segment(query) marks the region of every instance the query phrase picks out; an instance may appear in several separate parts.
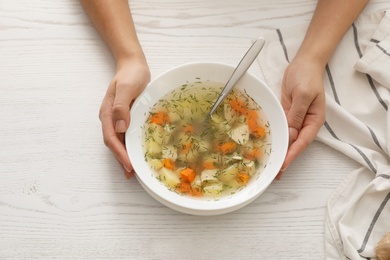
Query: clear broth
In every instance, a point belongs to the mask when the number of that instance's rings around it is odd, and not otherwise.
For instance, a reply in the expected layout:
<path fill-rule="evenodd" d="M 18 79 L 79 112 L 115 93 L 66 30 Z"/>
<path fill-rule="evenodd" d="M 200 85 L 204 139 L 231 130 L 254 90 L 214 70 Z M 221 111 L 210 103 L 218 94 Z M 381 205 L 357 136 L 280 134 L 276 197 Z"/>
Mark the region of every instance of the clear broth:
<path fill-rule="evenodd" d="M 180 194 L 197 197 L 213 198 L 217 199 L 223 196 L 234 194 L 246 186 L 261 173 L 261 169 L 265 168 L 271 149 L 270 126 L 260 106 L 243 91 L 236 89 L 232 90 L 210 119 L 208 115 L 223 86 L 219 83 L 198 81 L 193 83 L 184 84 L 179 88 L 169 93 L 152 107 L 144 126 L 144 137 L 145 159 L 154 170 L 156 177 L 171 190 Z"/>

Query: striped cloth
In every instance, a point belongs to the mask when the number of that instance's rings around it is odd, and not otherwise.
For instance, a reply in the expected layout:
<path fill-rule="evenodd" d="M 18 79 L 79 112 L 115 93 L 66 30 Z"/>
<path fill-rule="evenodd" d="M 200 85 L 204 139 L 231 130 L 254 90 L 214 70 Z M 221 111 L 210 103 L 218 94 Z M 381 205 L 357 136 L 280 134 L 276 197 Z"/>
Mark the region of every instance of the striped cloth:
<path fill-rule="evenodd" d="M 325 228 L 325 251 L 326 259 L 375 259 L 375 248 L 378 242 L 390 229 L 390 114 L 389 110 L 390 100 L 390 11 L 371 14 L 361 15 L 355 22 L 344 37 L 326 67 L 326 72 L 323 79 L 326 93 L 326 121 L 317 136 L 318 140 L 343 153 L 357 162 L 362 166 L 352 172 L 348 173 L 345 179 L 336 189 L 329 198 L 327 206 Z M 286 28 L 273 31 L 266 35 L 266 44 L 259 57 L 259 62 L 265 80 L 276 94 L 280 96 L 282 79 L 284 71 L 289 62 L 294 56 L 304 36 L 308 23 L 290 28 Z"/>

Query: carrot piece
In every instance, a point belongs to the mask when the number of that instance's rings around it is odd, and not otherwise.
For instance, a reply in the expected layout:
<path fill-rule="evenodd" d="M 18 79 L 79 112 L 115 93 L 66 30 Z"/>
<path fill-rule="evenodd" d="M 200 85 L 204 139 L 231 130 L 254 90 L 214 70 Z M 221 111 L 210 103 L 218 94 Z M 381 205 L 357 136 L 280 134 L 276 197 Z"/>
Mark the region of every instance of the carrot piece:
<path fill-rule="evenodd" d="M 194 133 L 194 129 L 192 125 L 188 124 L 184 127 L 184 133 L 189 134 L 193 134 Z"/>
<path fill-rule="evenodd" d="M 215 169 L 216 167 L 215 163 L 211 161 L 205 161 L 202 163 L 203 169 Z"/>
<path fill-rule="evenodd" d="M 247 121 L 248 127 L 250 131 L 250 132 L 254 132 L 258 125 L 259 116 L 256 110 L 249 110 L 247 114 Z"/>
<path fill-rule="evenodd" d="M 247 122 L 250 133 L 257 138 L 264 138 L 266 134 L 265 132 L 265 128 L 259 125 L 259 116 L 257 111 L 255 110 L 249 110 L 247 114 Z"/>
<path fill-rule="evenodd" d="M 159 124 L 157 125 L 162 125 L 162 126 L 166 124 L 167 122 L 168 124 L 168 115 L 166 113 L 162 112 L 156 112 L 158 113 L 153 113 L 151 116 L 151 122 L 154 123 Z"/>
<path fill-rule="evenodd" d="M 199 197 L 203 195 L 202 189 L 200 186 L 194 185 L 196 186 L 191 186 L 190 183 L 186 182 L 182 182 L 176 186 L 176 190 L 180 193 L 187 194 L 195 197 Z"/>
<path fill-rule="evenodd" d="M 218 150 L 223 153 L 226 154 L 228 154 L 232 152 L 236 149 L 237 144 L 236 143 L 231 141 L 232 142 L 227 142 L 219 144 L 217 144 L 217 150 Z"/>
<path fill-rule="evenodd" d="M 244 185 L 248 182 L 250 177 L 248 173 L 244 172 L 241 172 L 237 174 L 236 178 L 237 182 L 243 185 Z"/>
<path fill-rule="evenodd" d="M 188 142 L 183 145 L 182 146 L 181 153 L 185 153 L 184 154 L 189 152 L 190 148 L 192 147 L 192 143 L 190 142 Z"/>
<path fill-rule="evenodd" d="M 163 166 L 168 169 L 172 169 L 171 170 L 175 169 L 175 165 L 174 161 L 168 158 L 164 159 L 163 160 Z"/>
<path fill-rule="evenodd" d="M 191 192 L 191 187 L 190 183 L 186 182 L 183 182 L 179 183 L 176 187 L 177 191 L 181 193 L 187 193 Z"/>
<path fill-rule="evenodd" d="M 193 186 L 192 185 L 190 194 L 195 197 L 199 197 L 203 195 L 202 189 L 201 187 L 196 185 L 197 186 Z"/>
<path fill-rule="evenodd" d="M 180 170 L 181 179 L 185 182 L 191 183 L 195 178 L 195 173 L 191 168 L 187 168 L 185 169 L 181 171 Z"/>
<path fill-rule="evenodd" d="M 245 153 L 244 157 L 250 160 L 254 160 L 261 156 L 261 150 L 258 148 L 254 148 L 252 149 L 246 153 Z"/>
<path fill-rule="evenodd" d="M 244 116 L 247 112 L 247 104 L 243 101 L 237 98 L 229 101 L 230 106 L 237 112 L 240 114 L 244 114 Z"/>
<path fill-rule="evenodd" d="M 260 126 L 259 126 L 252 132 L 253 136 L 255 136 L 257 138 L 264 138 L 266 134 L 265 132 L 265 128 L 264 128 Z"/>

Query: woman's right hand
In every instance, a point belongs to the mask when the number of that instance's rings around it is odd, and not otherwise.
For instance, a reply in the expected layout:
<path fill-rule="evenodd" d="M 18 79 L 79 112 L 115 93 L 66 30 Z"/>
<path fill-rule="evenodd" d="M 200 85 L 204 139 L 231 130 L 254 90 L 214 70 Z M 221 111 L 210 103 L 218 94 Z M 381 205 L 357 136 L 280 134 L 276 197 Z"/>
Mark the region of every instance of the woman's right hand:
<path fill-rule="evenodd" d="M 125 175 L 128 179 L 134 175 L 133 167 L 130 162 L 125 146 L 125 133 L 130 123 L 130 109 L 134 101 L 141 93 L 149 82 L 150 80 L 150 72 L 145 57 L 125 58 L 118 61 L 116 73 L 109 86 L 102 102 L 99 114 L 99 117 L 102 125 L 103 137 L 105 145 L 110 149 L 123 169 Z"/>

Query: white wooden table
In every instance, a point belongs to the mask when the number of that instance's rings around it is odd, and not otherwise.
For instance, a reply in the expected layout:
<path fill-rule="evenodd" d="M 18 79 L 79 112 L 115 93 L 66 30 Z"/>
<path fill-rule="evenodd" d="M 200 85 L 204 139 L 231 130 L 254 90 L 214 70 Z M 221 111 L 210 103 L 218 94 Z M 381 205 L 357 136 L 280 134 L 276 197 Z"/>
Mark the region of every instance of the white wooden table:
<path fill-rule="evenodd" d="M 159 204 L 144 191 L 135 178 L 127 180 L 108 149 L 103 145 L 98 114 L 100 103 L 115 69 L 114 61 L 108 49 L 92 26 L 77 0 L 26 0 L 20 1 L 0 0 L 0 259 L 322 259 L 324 255 L 323 243 L 325 210 L 328 196 L 348 172 L 358 165 L 341 154 L 316 141 L 291 165 L 280 181 L 274 181 L 267 191 L 248 206 L 230 214 L 208 217 L 184 215 Z M 236 65 L 254 38 L 269 30 L 310 20 L 316 1 L 308 0 L 285 1 L 281 0 L 217 0 L 213 1 L 195 0 L 133 0 L 131 5 L 140 40 L 147 56 L 153 77 L 174 66 L 193 61 L 216 61 Z M 369 12 L 390 7 L 388 0 L 377 1 L 373 0 L 365 11 Z M 258 63 L 251 67 L 251 72 L 261 77 Z"/>

